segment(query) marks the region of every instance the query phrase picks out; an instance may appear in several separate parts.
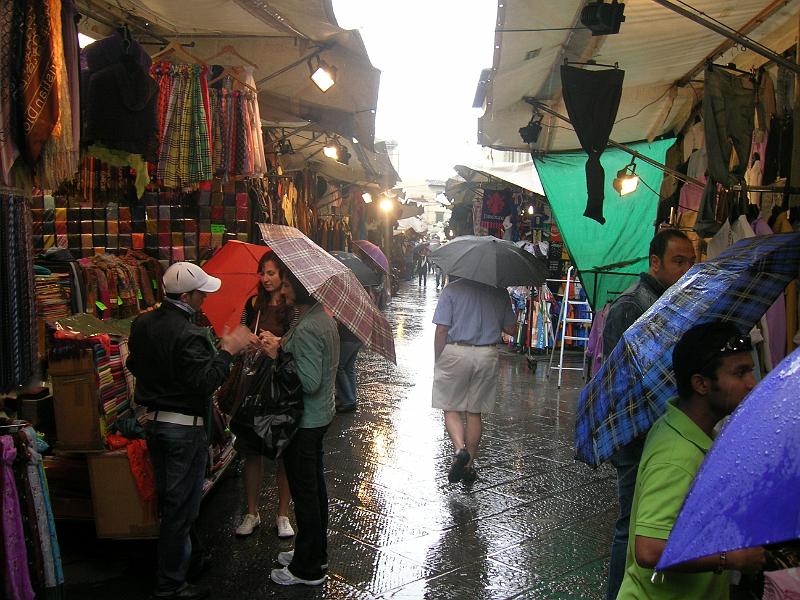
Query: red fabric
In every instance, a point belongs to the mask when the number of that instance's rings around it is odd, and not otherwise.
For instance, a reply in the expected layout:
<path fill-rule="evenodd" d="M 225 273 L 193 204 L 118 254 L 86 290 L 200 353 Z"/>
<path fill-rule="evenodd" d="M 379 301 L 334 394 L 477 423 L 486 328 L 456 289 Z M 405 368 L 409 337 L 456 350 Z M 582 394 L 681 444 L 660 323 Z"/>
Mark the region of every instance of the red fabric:
<path fill-rule="evenodd" d="M 156 500 L 156 492 L 153 468 L 149 458 L 149 453 L 145 440 L 141 439 L 132 440 L 117 434 L 109 434 L 107 438 L 107 444 L 113 450 L 126 448 L 129 463 L 134 482 L 141 500 L 145 503 L 150 503 Z"/>
<path fill-rule="evenodd" d="M 232 240 L 226 243 L 203 267 L 206 272 L 222 281 L 222 285 L 219 291 L 207 296 L 203 304 L 203 311 L 211 322 L 217 335 L 221 335 L 226 325 L 232 330 L 239 324 L 246 299 L 256 293 L 259 279 L 257 272 L 258 262 L 269 248 Z"/>

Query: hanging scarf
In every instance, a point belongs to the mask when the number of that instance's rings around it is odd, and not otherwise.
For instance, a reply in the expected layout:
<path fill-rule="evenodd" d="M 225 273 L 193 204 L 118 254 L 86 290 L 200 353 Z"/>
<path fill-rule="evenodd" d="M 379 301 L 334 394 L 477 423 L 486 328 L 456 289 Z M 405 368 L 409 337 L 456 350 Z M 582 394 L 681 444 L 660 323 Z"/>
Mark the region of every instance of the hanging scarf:
<path fill-rule="evenodd" d="M 51 134 L 58 120 L 58 69 L 55 58 L 55 41 L 51 33 L 51 6 L 49 0 L 29 0 L 25 7 L 25 27 L 23 37 L 24 51 L 22 99 L 24 135 L 23 154 L 31 167 L 39 160 L 43 145 Z"/>
<path fill-rule="evenodd" d="M 12 185 L 10 178 L 10 170 L 19 155 L 19 149 L 16 142 L 18 108 L 17 90 L 18 76 L 15 67 L 15 59 L 19 53 L 18 36 L 14 34 L 19 30 L 18 24 L 23 17 L 20 2 L 7 1 L 0 3 L 0 81 L 4 82 L 0 89 L 0 182 L 7 185 Z"/>

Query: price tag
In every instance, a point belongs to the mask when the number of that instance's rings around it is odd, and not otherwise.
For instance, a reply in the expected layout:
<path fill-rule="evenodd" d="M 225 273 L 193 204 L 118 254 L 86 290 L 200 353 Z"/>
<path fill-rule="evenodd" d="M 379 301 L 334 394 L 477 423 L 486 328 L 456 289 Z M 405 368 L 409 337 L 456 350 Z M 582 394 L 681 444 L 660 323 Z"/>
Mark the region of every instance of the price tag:
<path fill-rule="evenodd" d="M 226 229 L 225 225 L 223 224 L 212 224 L 211 227 L 211 233 L 214 234 L 224 234 Z"/>
<path fill-rule="evenodd" d="M 158 289 L 158 285 L 156 279 L 151 279 L 153 289 Z"/>
<path fill-rule="evenodd" d="M 119 306 L 123 304 L 122 298 L 118 296 L 117 299 L 117 305 Z"/>
<path fill-rule="evenodd" d="M 98 309 L 102 311 L 103 311 L 107 310 L 107 306 L 105 304 L 98 300 L 99 301 L 95 301 L 95 304 Z"/>
<path fill-rule="evenodd" d="M 142 300 L 143 300 L 143 297 L 141 289 L 137 289 L 137 299 Z"/>

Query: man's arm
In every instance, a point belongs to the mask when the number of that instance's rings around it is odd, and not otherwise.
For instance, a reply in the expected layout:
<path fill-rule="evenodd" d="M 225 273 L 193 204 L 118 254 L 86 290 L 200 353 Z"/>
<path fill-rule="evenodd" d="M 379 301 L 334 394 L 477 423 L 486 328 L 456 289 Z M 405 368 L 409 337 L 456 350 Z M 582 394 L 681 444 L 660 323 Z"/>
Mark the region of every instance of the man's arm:
<path fill-rule="evenodd" d="M 447 343 L 447 338 L 449 330 L 449 327 L 442 325 L 437 325 L 434 338 L 434 349 L 435 361 L 437 360 L 443 351 Z"/>
<path fill-rule="evenodd" d="M 714 571 L 718 569 L 736 570 L 748 573 L 757 573 L 762 569 L 765 562 L 765 550 L 761 546 L 752 548 L 733 551 L 726 553 L 724 560 L 721 554 L 717 554 L 692 560 L 670 567 L 667 571 L 691 573 Z M 654 568 L 660 559 L 666 545 L 666 540 L 636 535 L 635 540 L 635 556 L 637 564 L 644 568 Z"/>

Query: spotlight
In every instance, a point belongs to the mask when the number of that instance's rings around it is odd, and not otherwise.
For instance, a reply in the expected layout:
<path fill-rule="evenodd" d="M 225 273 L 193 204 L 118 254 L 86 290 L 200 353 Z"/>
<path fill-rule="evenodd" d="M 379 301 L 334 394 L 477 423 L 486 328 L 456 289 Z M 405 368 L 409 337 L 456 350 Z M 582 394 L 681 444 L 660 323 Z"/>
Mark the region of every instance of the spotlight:
<path fill-rule="evenodd" d="M 635 173 L 636 166 L 633 158 L 628 165 L 618 172 L 616 177 L 613 182 L 613 186 L 620 196 L 624 196 L 633 192 L 638 188 L 639 178 Z"/>
<path fill-rule="evenodd" d="M 580 20 L 583 25 L 592 31 L 592 36 L 607 35 L 615 34 L 619 33 L 621 23 L 625 21 L 624 12 L 625 4 L 618 3 L 618 0 L 612 0 L 611 4 L 607 4 L 602 0 L 597 0 L 596 2 L 585 5 L 581 12 Z"/>
<path fill-rule="evenodd" d="M 532 204 L 528 206 L 527 212 L 529 215 L 533 215 L 534 213 L 534 208 Z"/>
<path fill-rule="evenodd" d="M 338 157 L 334 159 L 339 163 L 347 166 L 351 158 L 351 155 L 347 148 L 340 143 L 338 153 Z"/>
<path fill-rule="evenodd" d="M 313 66 L 310 58 L 307 62 L 310 74 L 310 77 L 317 87 L 323 92 L 325 92 L 335 84 L 336 72 L 336 68 L 329 65 L 317 55 L 316 60 L 316 66 Z"/>
<path fill-rule="evenodd" d="M 540 116 L 537 122 L 535 114 L 526 126 L 519 128 L 519 134 L 525 144 L 535 144 L 537 141 L 542 129 L 541 120 L 542 122 L 542 117 Z"/>
<path fill-rule="evenodd" d="M 279 154 L 284 155 L 293 154 L 294 150 L 292 145 L 290 141 L 285 139 L 279 141 L 277 146 L 277 150 Z"/>
<path fill-rule="evenodd" d="M 385 196 L 381 201 L 379 205 L 380 208 L 383 212 L 387 213 L 393 210 L 394 205 L 391 199 Z"/>
<path fill-rule="evenodd" d="M 339 160 L 339 145 L 335 142 L 332 141 L 327 143 L 323 149 L 323 154 L 327 157 L 335 160 Z"/>

